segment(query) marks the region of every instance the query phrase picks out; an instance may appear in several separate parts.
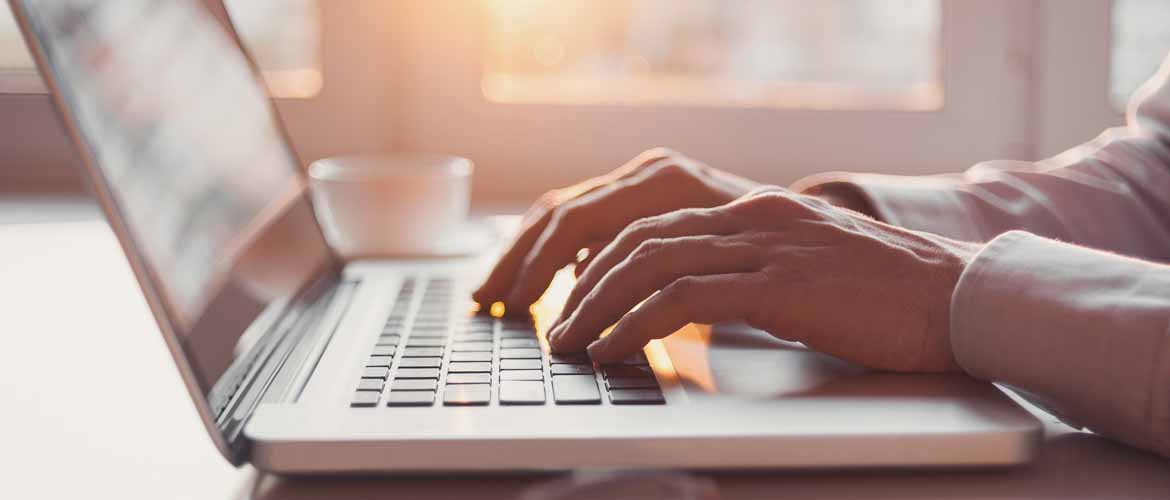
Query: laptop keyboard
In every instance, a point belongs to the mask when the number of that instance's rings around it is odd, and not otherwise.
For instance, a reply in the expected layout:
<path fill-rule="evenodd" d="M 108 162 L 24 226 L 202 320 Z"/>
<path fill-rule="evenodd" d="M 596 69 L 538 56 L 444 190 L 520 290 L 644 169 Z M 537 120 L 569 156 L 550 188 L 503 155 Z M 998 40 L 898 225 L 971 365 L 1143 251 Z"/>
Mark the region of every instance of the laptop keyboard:
<path fill-rule="evenodd" d="M 611 405 L 664 404 L 665 400 L 646 358 L 640 353 L 616 365 L 596 366 L 585 353 L 545 353 L 531 320 L 492 317 L 484 314 L 470 315 L 452 309 L 468 302 L 457 295 L 455 283 L 447 277 L 413 277 L 404 280 L 390 313 L 363 367 L 350 403 L 354 408 L 399 407 L 514 405 L 600 405 L 605 397 Z"/>

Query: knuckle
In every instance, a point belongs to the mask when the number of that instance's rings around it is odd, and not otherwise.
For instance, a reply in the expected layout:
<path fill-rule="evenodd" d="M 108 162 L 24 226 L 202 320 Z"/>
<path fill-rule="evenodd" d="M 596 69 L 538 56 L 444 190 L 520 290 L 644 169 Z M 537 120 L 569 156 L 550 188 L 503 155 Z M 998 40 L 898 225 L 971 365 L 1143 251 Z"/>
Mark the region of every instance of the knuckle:
<path fill-rule="evenodd" d="M 580 221 L 581 207 L 576 203 L 571 202 L 560 205 L 554 209 L 550 222 L 550 226 L 559 230 L 570 229 L 575 228 Z"/>
<path fill-rule="evenodd" d="M 807 212 L 810 208 L 796 199 L 793 195 L 784 191 L 778 190 L 761 191 L 745 199 L 736 207 L 741 211 L 753 214 L 758 214 L 762 212 L 773 213 L 777 212 L 797 214 Z"/>
<path fill-rule="evenodd" d="M 660 216 L 652 216 L 638 219 L 626 226 L 618 237 L 619 241 L 636 241 L 641 239 L 659 226 L 661 221 Z"/>
<path fill-rule="evenodd" d="M 559 204 L 560 198 L 560 192 L 557 190 L 550 190 L 543 193 L 539 196 L 534 204 L 534 208 L 540 208 L 550 210 L 555 208 Z"/>
<path fill-rule="evenodd" d="M 664 146 L 658 146 L 646 150 L 638 156 L 646 159 L 678 157 L 682 155 L 680 153 L 672 148 Z"/>
<path fill-rule="evenodd" d="M 694 276 L 684 276 L 669 284 L 661 293 L 665 294 L 668 299 L 676 301 L 681 300 L 694 295 L 701 283 L 700 279 Z"/>
<path fill-rule="evenodd" d="M 552 213 L 561 202 L 561 196 L 558 190 L 551 190 L 543 193 L 538 197 L 524 214 L 523 219 L 526 224 L 530 224 Z"/>
<path fill-rule="evenodd" d="M 683 157 L 680 153 L 670 148 L 661 146 L 648 149 L 640 153 L 627 163 L 627 165 L 632 165 L 635 169 L 639 171 L 653 167 L 658 162 L 668 159 Z"/>
<path fill-rule="evenodd" d="M 663 251 L 667 244 L 665 240 L 656 238 L 652 238 L 640 242 L 630 256 L 630 261 L 636 264 L 643 263 L 647 261 L 652 260 Z"/>
<path fill-rule="evenodd" d="M 653 167 L 653 176 L 666 179 L 677 180 L 689 179 L 695 176 L 692 168 L 684 163 L 673 158 L 656 163 Z"/>

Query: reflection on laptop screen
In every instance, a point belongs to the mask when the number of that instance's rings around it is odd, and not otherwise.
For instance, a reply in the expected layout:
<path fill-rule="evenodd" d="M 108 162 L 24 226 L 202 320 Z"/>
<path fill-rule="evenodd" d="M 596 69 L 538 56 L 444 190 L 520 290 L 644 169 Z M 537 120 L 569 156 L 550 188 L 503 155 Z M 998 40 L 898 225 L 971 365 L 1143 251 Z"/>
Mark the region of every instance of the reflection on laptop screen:
<path fill-rule="evenodd" d="M 80 137 L 127 231 L 134 251 L 145 263 L 147 278 L 165 306 L 167 317 L 206 394 L 233 361 L 243 331 L 268 304 L 287 298 L 329 263 L 330 257 L 304 196 L 305 182 L 281 132 L 261 83 L 233 38 L 199 2 L 168 0 L 70 0 L 46 2 L 25 1 L 30 24 L 71 124 Z"/>

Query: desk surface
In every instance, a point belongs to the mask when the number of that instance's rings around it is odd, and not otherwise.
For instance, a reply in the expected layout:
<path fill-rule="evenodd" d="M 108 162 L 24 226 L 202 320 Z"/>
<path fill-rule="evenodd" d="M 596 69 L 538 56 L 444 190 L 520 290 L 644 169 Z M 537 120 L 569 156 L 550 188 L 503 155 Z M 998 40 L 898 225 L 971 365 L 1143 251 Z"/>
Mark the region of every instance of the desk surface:
<path fill-rule="evenodd" d="M 207 438 L 113 236 L 92 208 L 84 204 L 0 200 L 0 329 L 5 343 L 0 350 L 0 498 L 257 498 L 449 498 L 460 492 L 482 499 L 514 498 L 533 484 L 550 480 L 555 476 L 420 477 L 353 479 L 287 479 L 261 474 L 249 467 L 234 469 L 221 458 Z M 703 474 L 714 479 L 723 498 L 829 498 L 863 496 L 897 498 L 1082 498 L 1099 497 L 1170 498 L 1170 461 L 1120 446 L 1086 433 L 1076 432 L 1037 412 L 1047 429 L 1041 459 L 1030 467 L 1007 471 L 801 472 L 767 472 Z"/>

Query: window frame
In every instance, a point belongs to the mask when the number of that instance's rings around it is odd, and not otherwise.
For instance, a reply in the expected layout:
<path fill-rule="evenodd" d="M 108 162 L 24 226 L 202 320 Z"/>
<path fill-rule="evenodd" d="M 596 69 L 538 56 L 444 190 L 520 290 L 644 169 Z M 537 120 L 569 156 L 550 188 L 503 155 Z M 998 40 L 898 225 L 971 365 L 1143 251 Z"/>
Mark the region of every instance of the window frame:
<path fill-rule="evenodd" d="M 974 162 L 995 158 L 1031 158 L 1033 151 L 1028 108 L 1031 98 L 1034 4 L 1007 0 L 966 1 L 941 0 L 944 106 L 934 111 L 849 110 L 831 111 L 764 108 L 725 108 L 639 105 L 630 107 L 489 102 L 480 91 L 479 83 L 486 18 L 481 8 L 409 2 L 404 16 L 414 27 L 401 25 L 405 60 L 413 62 L 401 84 L 400 109 L 395 115 L 401 130 L 394 144 L 401 149 L 450 152 L 476 159 L 475 189 L 480 202 L 502 203 L 529 198 L 543 190 L 608 170 L 645 148 L 658 145 L 673 146 L 710 164 L 770 183 L 787 184 L 804 175 L 831 170 L 862 170 L 904 174 L 926 174 L 960 170 Z M 442 38 L 416 26 L 438 26 L 445 26 Z"/>
<path fill-rule="evenodd" d="M 1051 156 L 1090 140 L 1107 128 L 1124 124 L 1124 112 L 1116 109 L 1110 100 L 1110 72 L 1112 48 L 1112 0 L 1078 0 L 1072 9 L 1066 0 L 1043 0 L 1039 5 L 1037 52 L 1037 76 L 1035 86 L 1034 121 L 1036 158 L 1043 158 Z"/>
<path fill-rule="evenodd" d="M 485 27 L 483 3 L 358 0 L 350 2 L 320 2 L 324 87 L 312 98 L 274 100 L 303 161 L 332 155 L 397 150 L 457 153 L 476 160 L 476 204 L 518 206 L 542 191 L 608 170 L 647 147 L 670 145 L 709 163 L 770 183 L 786 184 L 804 175 L 829 170 L 859 170 L 906 174 L 958 171 L 978 161 L 1001 158 L 1038 159 L 1080 143 L 1124 119 L 1108 102 L 1111 0 L 1080 0 L 1073 9 L 1066 0 L 985 0 L 981 1 L 941 0 L 944 103 L 938 111 L 843 110 L 839 111 L 695 106 L 619 106 L 489 103 L 479 88 Z M 79 190 L 77 158 L 47 95 L 30 91 L 0 95 L 0 191 Z"/>

